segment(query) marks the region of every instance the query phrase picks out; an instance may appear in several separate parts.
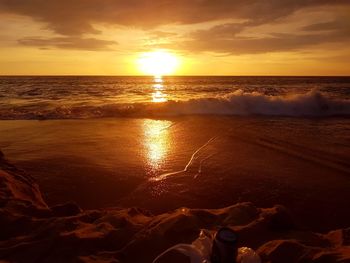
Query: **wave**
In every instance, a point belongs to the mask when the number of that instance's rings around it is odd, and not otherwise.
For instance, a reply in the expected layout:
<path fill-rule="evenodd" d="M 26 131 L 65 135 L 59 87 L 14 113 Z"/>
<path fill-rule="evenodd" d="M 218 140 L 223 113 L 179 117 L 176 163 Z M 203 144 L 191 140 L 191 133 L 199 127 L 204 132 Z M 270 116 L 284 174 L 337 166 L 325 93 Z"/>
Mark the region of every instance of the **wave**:
<path fill-rule="evenodd" d="M 266 95 L 256 92 L 248 93 L 240 90 L 234 92 L 222 97 L 192 99 L 185 101 L 170 101 L 159 103 L 106 104 L 102 105 L 65 106 L 43 109 L 43 107 L 15 107 L 5 110 L 0 110 L 0 119 L 62 119 L 85 118 L 120 117 L 165 117 L 187 115 L 230 115 L 247 116 L 251 115 L 274 116 L 305 117 L 317 117 L 350 116 L 350 100 L 345 100 L 330 98 L 316 90 L 312 90 L 307 93 L 294 95 L 282 96 L 272 96 Z"/>

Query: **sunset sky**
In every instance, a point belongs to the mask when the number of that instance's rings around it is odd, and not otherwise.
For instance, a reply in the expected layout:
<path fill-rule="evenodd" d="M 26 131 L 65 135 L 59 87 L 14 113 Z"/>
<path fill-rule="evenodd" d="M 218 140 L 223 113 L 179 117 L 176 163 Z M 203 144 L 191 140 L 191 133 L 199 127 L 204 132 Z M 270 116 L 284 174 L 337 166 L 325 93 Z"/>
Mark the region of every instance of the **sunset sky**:
<path fill-rule="evenodd" d="M 157 50 L 165 50 L 179 59 L 179 66 L 174 74 L 181 75 L 350 75 L 350 0 L 344 0 L 167 0 L 149 1 L 141 0 L 0 0 L 0 74 L 5 75 L 133 75 L 146 74 L 137 65 L 137 61 L 146 52 Z"/>

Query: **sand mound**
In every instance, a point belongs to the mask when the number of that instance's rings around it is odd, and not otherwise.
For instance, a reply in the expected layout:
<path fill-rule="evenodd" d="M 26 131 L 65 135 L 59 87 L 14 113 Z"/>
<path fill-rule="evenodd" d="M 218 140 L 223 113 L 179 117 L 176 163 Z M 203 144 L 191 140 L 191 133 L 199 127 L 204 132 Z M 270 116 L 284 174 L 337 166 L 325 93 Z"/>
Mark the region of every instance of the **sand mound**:
<path fill-rule="evenodd" d="M 153 215 L 146 211 L 136 208 L 122 209 L 116 208 L 82 211 L 74 202 L 53 207 L 48 207 L 42 198 L 38 186 L 32 178 L 24 172 L 9 164 L 0 153 L 0 261 L 8 262 L 151 262 L 160 253 L 171 246 L 178 243 L 191 243 L 198 235 L 201 228 L 214 230 L 221 226 L 230 226 L 238 232 L 240 245 L 252 247 L 257 250 L 264 262 L 350 262 L 350 228 L 333 231 L 327 234 L 320 234 L 298 230 L 286 209 L 279 205 L 266 209 L 257 208 L 252 203 L 241 203 L 221 209 L 196 209 L 180 208 L 165 214 Z M 170 254 L 164 258 L 164 262 L 188 262 L 182 256 Z"/>

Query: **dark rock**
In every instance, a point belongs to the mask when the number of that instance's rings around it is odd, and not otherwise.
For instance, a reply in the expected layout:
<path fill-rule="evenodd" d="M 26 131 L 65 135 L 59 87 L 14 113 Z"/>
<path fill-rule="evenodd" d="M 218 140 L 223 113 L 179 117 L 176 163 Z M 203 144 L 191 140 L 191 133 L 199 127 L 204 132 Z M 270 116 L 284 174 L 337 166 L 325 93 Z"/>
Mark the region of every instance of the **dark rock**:
<path fill-rule="evenodd" d="M 332 231 L 327 234 L 326 237 L 333 245 L 334 246 L 350 246 L 350 228 L 346 228 L 348 229 L 341 229 Z"/>
<path fill-rule="evenodd" d="M 53 216 L 62 217 L 69 216 L 73 216 L 78 214 L 82 212 L 81 208 L 75 203 L 74 202 L 71 202 L 67 203 L 54 206 L 50 208 L 53 214 Z"/>
<path fill-rule="evenodd" d="M 274 231 L 284 231 L 292 229 L 296 226 L 295 225 L 289 212 L 285 207 L 278 205 L 276 207 L 275 205 L 276 213 L 271 214 L 269 219 L 267 223 L 268 228 Z"/>
<path fill-rule="evenodd" d="M 278 263 L 285 263 L 306 262 L 312 262 L 310 261 L 302 261 L 306 259 L 304 257 L 312 252 L 312 249 L 305 246 L 295 240 L 275 240 L 268 242 L 259 248 L 257 252 L 260 255 L 263 262 Z"/>

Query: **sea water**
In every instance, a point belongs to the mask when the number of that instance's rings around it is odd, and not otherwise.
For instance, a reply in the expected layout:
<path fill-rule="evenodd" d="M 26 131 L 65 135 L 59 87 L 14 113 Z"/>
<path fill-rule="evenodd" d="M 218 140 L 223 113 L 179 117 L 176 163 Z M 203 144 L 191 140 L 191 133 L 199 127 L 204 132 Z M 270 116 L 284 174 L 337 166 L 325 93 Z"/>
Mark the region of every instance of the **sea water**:
<path fill-rule="evenodd" d="M 131 116 L 172 116 L 196 114 L 247 115 L 302 116 L 321 116 L 350 115 L 350 77 L 162 77 L 88 77 L 0 77 L 0 119 L 50 119 L 89 118 Z"/>

